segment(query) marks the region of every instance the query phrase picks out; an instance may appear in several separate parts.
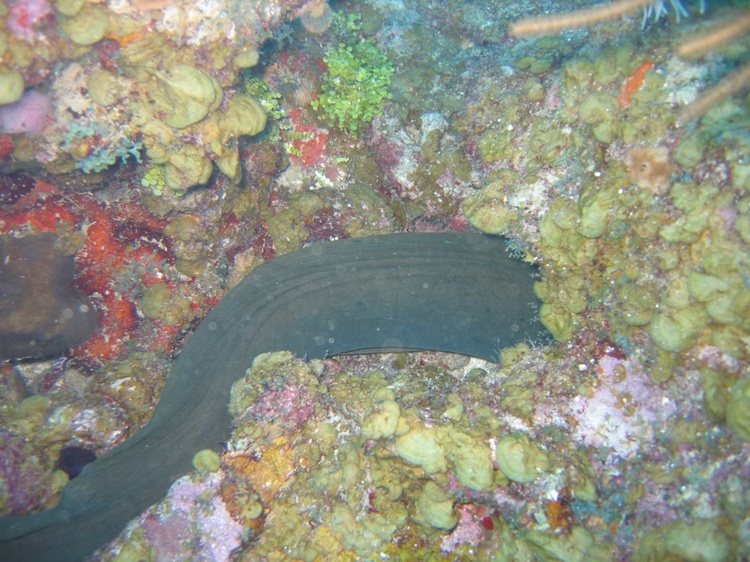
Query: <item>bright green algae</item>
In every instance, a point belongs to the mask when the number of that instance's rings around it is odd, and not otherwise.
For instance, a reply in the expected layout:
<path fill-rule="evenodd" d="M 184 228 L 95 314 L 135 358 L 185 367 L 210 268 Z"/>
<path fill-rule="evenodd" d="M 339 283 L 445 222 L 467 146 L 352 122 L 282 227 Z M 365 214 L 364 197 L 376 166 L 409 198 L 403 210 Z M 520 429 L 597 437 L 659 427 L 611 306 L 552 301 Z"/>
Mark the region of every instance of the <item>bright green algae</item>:
<path fill-rule="evenodd" d="M 373 40 L 358 37 L 362 28 L 361 17 L 353 15 L 347 17 L 337 13 L 334 17 L 334 31 L 341 40 L 337 47 L 331 49 L 324 57 L 326 68 L 322 78 L 322 91 L 320 97 L 312 101 L 311 107 L 320 112 L 324 119 L 347 133 L 357 136 L 376 116 L 382 114 L 385 100 L 392 97 L 388 90 L 394 70 L 386 55 Z"/>

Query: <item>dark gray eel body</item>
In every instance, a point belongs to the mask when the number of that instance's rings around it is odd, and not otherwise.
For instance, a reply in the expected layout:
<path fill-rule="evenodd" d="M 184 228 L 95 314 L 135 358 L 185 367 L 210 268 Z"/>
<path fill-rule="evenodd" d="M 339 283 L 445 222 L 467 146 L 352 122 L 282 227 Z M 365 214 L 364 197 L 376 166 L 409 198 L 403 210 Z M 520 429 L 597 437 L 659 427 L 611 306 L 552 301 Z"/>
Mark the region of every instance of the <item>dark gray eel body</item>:
<path fill-rule="evenodd" d="M 426 350 L 446 351 L 497 361 L 499 349 L 530 339 L 545 339 L 549 336 L 538 320 L 537 299 L 532 290 L 535 267 L 507 256 L 504 239 L 469 233 L 385 235 L 317 245 L 277 258 L 256 268 L 209 313 L 176 359 L 150 423 L 124 443 L 86 467 L 81 475 L 67 484 L 58 507 L 38 514 L 0 519 L 0 561 L 79 561 L 117 536 L 128 521 L 162 498 L 174 480 L 191 471 L 193 454 L 208 447 L 220 452 L 229 431 L 228 399 L 231 387 L 260 353 L 288 349 L 301 358 L 322 358 L 340 354 Z"/>

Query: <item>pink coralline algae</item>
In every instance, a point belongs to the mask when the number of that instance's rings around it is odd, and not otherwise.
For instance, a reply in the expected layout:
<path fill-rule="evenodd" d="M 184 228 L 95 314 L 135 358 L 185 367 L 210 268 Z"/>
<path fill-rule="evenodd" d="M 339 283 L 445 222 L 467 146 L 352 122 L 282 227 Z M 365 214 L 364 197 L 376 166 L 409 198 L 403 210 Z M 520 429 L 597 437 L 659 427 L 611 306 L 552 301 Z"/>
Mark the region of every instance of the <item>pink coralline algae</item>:
<path fill-rule="evenodd" d="M 38 507 L 41 502 L 40 492 L 46 488 L 40 485 L 40 473 L 34 471 L 26 461 L 28 455 L 24 450 L 24 440 L 10 431 L 0 430 L 0 441 L 3 445 L 0 449 L 0 478 L 5 484 L 4 495 L 8 495 L 2 498 L 4 505 L 4 515 L 18 515 L 27 513 L 31 508 Z"/>
<path fill-rule="evenodd" d="M 284 427 L 293 431 L 302 426 L 314 413 L 314 403 L 307 389 L 303 387 L 287 386 L 281 390 L 267 390 L 255 406 L 249 409 L 248 415 L 266 420 L 276 420 Z"/>
<path fill-rule="evenodd" d="M 34 27 L 52 13 L 49 3 L 45 0 L 18 0 L 7 5 L 9 13 L 6 24 L 7 29 L 15 36 L 28 42 L 32 42 L 36 34 Z"/>
<path fill-rule="evenodd" d="M 476 547 L 485 536 L 494 526 L 486 514 L 486 508 L 469 504 L 458 506 L 456 510 L 459 515 L 459 522 L 453 531 L 442 539 L 441 544 L 441 550 L 444 552 L 451 552 L 457 547 L 462 544 L 467 544 Z"/>
<path fill-rule="evenodd" d="M 0 133 L 10 134 L 29 133 L 38 133 L 43 129 L 46 119 L 52 108 L 52 101 L 48 96 L 34 91 L 27 91 L 20 100 L 12 104 L 4 106 L 0 106 Z"/>
<path fill-rule="evenodd" d="M 147 541 L 157 550 L 159 560 L 210 560 L 214 562 L 228 561 L 232 551 L 239 547 L 242 541 L 242 526 L 231 517 L 220 495 L 221 476 L 214 473 L 201 482 L 193 482 L 190 477 L 184 477 L 175 483 L 164 503 L 165 507 L 146 515 L 142 524 Z"/>
<path fill-rule="evenodd" d="M 588 446 L 608 448 L 621 457 L 625 458 L 638 452 L 642 443 L 653 440 L 653 424 L 662 423 L 676 411 L 676 405 L 672 399 L 650 380 L 637 363 L 604 354 L 599 360 L 596 367 L 599 380 L 599 385 L 593 397 L 577 396 L 570 406 L 570 414 L 578 421 L 574 436 Z"/>

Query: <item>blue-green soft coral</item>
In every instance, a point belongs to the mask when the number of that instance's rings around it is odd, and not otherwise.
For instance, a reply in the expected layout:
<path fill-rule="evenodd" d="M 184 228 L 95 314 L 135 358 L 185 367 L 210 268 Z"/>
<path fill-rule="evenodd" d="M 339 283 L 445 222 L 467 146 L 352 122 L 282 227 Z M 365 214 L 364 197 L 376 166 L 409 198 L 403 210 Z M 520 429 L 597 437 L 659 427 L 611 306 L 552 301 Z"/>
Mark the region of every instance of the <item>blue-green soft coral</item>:
<path fill-rule="evenodd" d="M 100 127 L 84 127 L 74 123 L 70 128 L 63 142 L 64 148 L 77 152 L 74 147 L 84 144 L 88 146 L 88 152 L 75 162 L 75 167 L 85 173 L 95 173 L 100 172 L 115 164 L 119 158 L 123 163 L 131 156 L 141 163 L 140 152 L 142 145 L 141 141 L 134 142 L 122 134 L 114 135 L 109 131 Z"/>

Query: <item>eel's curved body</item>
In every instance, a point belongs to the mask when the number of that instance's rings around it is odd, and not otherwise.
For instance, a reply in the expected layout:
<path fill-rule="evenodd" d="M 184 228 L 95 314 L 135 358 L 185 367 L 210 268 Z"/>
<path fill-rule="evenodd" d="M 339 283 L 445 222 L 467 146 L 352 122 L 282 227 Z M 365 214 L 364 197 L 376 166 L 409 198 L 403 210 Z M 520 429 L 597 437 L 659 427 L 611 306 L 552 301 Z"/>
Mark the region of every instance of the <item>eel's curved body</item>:
<path fill-rule="evenodd" d="M 537 299 L 532 290 L 535 267 L 507 256 L 503 239 L 476 234 L 444 233 L 386 235 L 318 245 L 274 259 L 256 268 L 208 314 L 175 361 L 155 412 L 147 425 L 119 447 L 87 466 L 79 477 L 67 484 L 58 507 L 45 512 L 0 520 L 0 561 L 78 561 L 117 536 L 129 520 L 163 497 L 173 481 L 191 470 L 192 455 L 205 447 L 220 451 L 229 429 L 228 399 L 231 386 L 260 353 L 288 349 L 301 358 L 321 358 L 338 354 L 395 351 L 432 350 L 453 352 L 496 361 L 499 349 L 525 340 L 549 337 L 538 320 Z"/>

